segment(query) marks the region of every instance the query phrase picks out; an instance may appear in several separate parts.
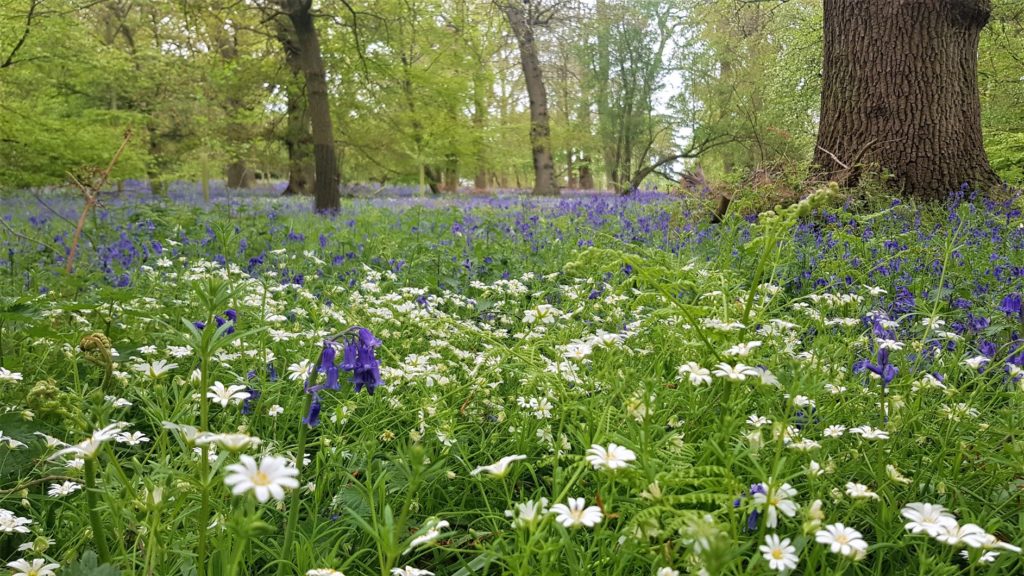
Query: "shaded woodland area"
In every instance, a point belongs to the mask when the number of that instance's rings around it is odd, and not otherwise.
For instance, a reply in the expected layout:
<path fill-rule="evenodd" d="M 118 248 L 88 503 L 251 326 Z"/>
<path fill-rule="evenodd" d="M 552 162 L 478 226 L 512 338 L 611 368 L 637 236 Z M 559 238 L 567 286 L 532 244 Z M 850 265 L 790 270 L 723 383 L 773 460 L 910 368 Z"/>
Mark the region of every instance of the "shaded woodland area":
<path fill-rule="evenodd" d="M 115 170 L 115 181 L 145 181 L 157 195 L 171 182 L 224 180 L 229 188 L 251 188 L 258 178 L 285 181 L 287 194 L 318 194 L 317 208 L 336 206 L 340 183 L 406 184 L 431 191 L 526 189 L 549 195 L 565 188 L 628 191 L 640 187 L 670 187 L 696 165 L 715 180 L 740 182 L 753 176 L 805 170 L 812 160 L 834 179 L 855 179 L 860 163 L 918 165 L 900 180 L 936 195 L 956 180 L 1021 181 L 1024 139 L 1024 6 L 1019 0 L 928 2 L 633 0 L 324 0 L 170 1 L 106 0 L 11 0 L 0 6 L 0 185 L 18 187 L 59 184 L 81 166 L 105 164 L 128 127 L 136 134 Z M 946 117 L 942 133 L 913 132 L 914 118 L 936 121 L 944 112 L 914 106 L 936 88 L 906 75 L 921 74 L 946 87 L 946 111 L 980 109 L 982 132 Z M 982 133 L 992 170 L 961 167 L 961 162 L 978 164 Z M 914 42 L 929 35 L 958 55 Z M 920 61 L 947 62 L 946 67 L 919 71 Z M 875 81 L 884 71 L 906 81 Z M 840 142 L 837 135 L 853 132 L 857 141 Z M 970 70 L 978 42 L 977 75 Z M 922 13 L 935 16 L 926 31 Z M 958 49 L 942 39 L 961 38 Z"/>

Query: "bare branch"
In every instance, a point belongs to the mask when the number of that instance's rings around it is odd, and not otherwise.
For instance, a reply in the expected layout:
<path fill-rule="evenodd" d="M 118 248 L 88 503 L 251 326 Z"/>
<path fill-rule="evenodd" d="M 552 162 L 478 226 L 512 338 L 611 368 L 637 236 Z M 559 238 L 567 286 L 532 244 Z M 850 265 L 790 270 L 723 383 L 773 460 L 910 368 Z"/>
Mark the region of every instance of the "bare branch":
<path fill-rule="evenodd" d="M 26 18 L 24 29 L 20 37 L 15 44 L 5 60 L 0 66 L 0 69 L 8 68 L 17 62 L 14 59 L 18 52 L 24 45 L 27 38 L 30 32 L 36 9 L 42 0 L 32 0 Z"/>

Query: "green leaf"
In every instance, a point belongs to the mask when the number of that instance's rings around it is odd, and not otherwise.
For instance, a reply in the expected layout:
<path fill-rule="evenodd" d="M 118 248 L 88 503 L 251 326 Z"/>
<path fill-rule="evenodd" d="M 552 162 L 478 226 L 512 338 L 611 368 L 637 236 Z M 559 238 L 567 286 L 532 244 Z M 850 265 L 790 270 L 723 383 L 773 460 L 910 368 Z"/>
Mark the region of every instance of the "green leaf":
<path fill-rule="evenodd" d="M 119 576 L 121 571 L 109 564 L 105 564 L 99 565 L 96 553 L 90 550 L 85 552 L 77 562 L 66 567 L 61 572 L 62 576 Z"/>

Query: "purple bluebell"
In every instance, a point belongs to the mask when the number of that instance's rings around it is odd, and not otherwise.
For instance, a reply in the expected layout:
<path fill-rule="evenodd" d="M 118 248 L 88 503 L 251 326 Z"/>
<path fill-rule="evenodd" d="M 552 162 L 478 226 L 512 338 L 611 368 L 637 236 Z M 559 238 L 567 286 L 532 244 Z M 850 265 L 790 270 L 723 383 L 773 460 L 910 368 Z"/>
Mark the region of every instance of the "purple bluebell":
<path fill-rule="evenodd" d="M 1014 315 L 1021 315 L 1022 311 L 1022 299 L 1020 293 L 1011 293 L 1003 298 L 997 309 L 1009 316 Z"/>
<path fill-rule="evenodd" d="M 321 402 L 320 396 L 316 390 L 311 390 L 310 392 L 313 397 L 307 415 L 303 418 L 302 422 L 310 427 L 314 427 L 318 426 L 320 422 Z"/>
<path fill-rule="evenodd" d="M 338 367 L 335 363 L 336 351 L 332 343 L 326 341 L 323 350 L 321 354 L 319 366 L 319 371 L 325 375 L 325 380 L 323 385 L 323 389 L 330 390 L 336 390 L 340 389 L 338 378 Z"/>
<path fill-rule="evenodd" d="M 898 373 L 898 368 L 889 361 L 889 349 L 885 348 L 879 348 L 877 355 L 877 363 L 865 362 L 864 368 L 881 377 L 884 385 L 891 383 Z"/>
<path fill-rule="evenodd" d="M 259 400 L 262 394 L 261 390 L 247 386 L 246 391 L 250 395 L 243 401 L 241 411 L 242 415 L 249 415 L 253 413 L 254 403 Z"/>

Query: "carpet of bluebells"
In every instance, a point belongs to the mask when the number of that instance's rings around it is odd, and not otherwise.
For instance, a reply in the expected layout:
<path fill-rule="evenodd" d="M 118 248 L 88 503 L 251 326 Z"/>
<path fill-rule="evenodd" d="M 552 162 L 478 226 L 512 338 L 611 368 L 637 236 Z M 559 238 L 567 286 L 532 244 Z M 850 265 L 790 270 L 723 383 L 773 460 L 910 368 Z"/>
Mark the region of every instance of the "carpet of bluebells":
<path fill-rule="evenodd" d="M 439 575 L 922 574 L 1022 574 L 1024 535 L 1024 218 L 1014 203 L 994 204 L 960 192 L 940 207 L 894 201 L 854 210 L 826 190 L 779 214 L 735 216 L 716 226 L 677 197 L 655 194 L 419 198 L 386 196 L 346 200 L 336 216 L 310 215 L 307 200 L 219 194 L 207 205 L 186 189 L 159 200 L 142 193 L 109 198 L 87 220 L 71 274 L 66 261 L 82 201 L 56 192 L 0 196 L 0 560 L 14 575 Z"/>

